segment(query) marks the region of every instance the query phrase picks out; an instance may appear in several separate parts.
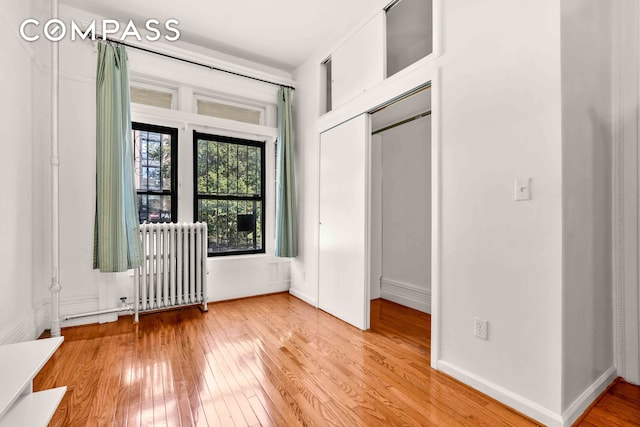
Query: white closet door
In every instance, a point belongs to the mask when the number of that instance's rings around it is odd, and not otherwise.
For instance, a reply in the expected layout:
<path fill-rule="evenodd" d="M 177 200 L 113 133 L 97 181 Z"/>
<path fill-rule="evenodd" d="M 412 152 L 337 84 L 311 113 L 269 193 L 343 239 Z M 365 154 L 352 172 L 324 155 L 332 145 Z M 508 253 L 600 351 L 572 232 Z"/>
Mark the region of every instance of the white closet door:
<path fill-rule="evenodd" d="M 320 216 L 319 249 L 319 308 L 361 329 L 365 330 L 369 328 L 369 211 L 369 149 L 368 140 L 370 136 L 369 116 L 364 114 L 321 134 L 320 147 Z"/>

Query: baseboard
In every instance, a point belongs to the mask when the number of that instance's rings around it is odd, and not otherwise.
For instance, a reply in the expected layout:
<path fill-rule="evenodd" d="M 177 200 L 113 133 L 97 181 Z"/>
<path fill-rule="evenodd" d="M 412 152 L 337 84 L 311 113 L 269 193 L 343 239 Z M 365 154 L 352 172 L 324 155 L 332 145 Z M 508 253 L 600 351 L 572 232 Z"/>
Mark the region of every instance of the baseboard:
<path fill-rule="evenodd" d="M 381 288 L 380 297 L 387 300 L 406 306 L 425 313 L 431 313 L 431 291 L 412 284 L 405 283 L 384 277 L 380 278 Z"/>
<path fill-rule="evenodd" d="M 600 395 L 617 377 L 617 372 L 616 368 L 612 366 L 606 371 L 573 402 L 570 406 L 563 414 L 564 426 L 571 426 L 587 409 Z"/>
<path fill-rule="evenodd" d="M 295 289 L 289 289 L 289 293 L 293 296 L 301 300 L 314 307 L 317 307 L 317 302 L 315 298 L 312 298 L 305 294 Z"/>
<path fill-rule="evenodd" d="M 39 337 L 43 332 L 51 327 L 50 299 L 42 299 L 35 309 L 35 317 L 36 333 L 36 337 Z"/>
<path fill-rule="evenodd" d="M 19 320 L 12 324 L 3 328 L 0 332 L 0 345 L 10 344 L 32 340 L 36 338 L 36 333 L 35 314 L 32 309 L 27 315 L 21 317 Z"/>
<path fill-rule="evenodd" d="M 60 299 L 60 316 L 62 328 L 67 327 L 98 323 L 100 316 L 95 316 L 75 319 L 67 321 L 63 321 L 64 317 L 68 315 L 85 313 L 95 311 L 99 309 L 99 299 L 97 295 L 64 296 L 62 293 Z M 45 313 L 41 317 L 46 320 L 46 329 L 50 329 L 51 317 L 51 300 L 49 299 L 42 304 L 42 309 Z"/>
<path fill-rule="evenodd" d="M 538 421 L 550 427 L 565 427 L 564 421 L 562 416 L 498 385 L 445 361 L 438 361 L 437 365 L 439 370 L 480 391 L 529 417 Z"/>
<path fill-rule="evenodd" d="M 225 286 L 223 291 L 219 290 L 212 292 L 210 285 L 208 293 L 208 302 L 213 302 L 237 299 L 269 294 L 289 291 L 290 285 L 290 281 L 281 281 L 279 282 L 273 282 L 265 285 L 257 286 L 252 286 L 244 288 L 234 289 L 229 286 Z"/>

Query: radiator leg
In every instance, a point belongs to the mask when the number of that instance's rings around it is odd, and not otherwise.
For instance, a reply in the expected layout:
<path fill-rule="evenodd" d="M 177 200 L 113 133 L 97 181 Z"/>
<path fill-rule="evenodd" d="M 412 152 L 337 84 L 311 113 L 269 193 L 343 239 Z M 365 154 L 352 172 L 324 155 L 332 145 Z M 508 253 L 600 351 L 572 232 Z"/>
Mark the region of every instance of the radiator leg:
<path fill-rule="evenodd" d="M 136 268 L 134 271 L 134 299 L 133 303 L 134 307 L 134 322 L 137 323 L 139 322 L 139 290 L 140 282 L 139 278 L 140 274 L 140 268 Z M 146 262 L 146 258 L 145 260 L 144 262 Z"/>

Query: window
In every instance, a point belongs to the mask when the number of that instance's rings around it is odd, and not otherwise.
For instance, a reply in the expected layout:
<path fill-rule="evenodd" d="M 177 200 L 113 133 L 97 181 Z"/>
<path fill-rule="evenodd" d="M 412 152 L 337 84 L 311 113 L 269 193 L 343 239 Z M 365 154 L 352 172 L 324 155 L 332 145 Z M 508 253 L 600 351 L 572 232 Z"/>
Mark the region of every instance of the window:
<path fill-rule="evenodd" d="M 332 111 L 332 63 L 331 56 L 322 63 L 324 77 L 323 82 L 325 90 L 324 98 L 325 104 L 324 113 Z"/>
<path fill-rule="evenodd" d="M 141 104 L 168 109 L 172 109 L 174 105 L 174 91 L 168 90 L 160 90 L 156 88 L 152 88 L 141 86 L 136 86 L 132 85 L 130 88 L 130 97 L 131 103 Z"/>
<path fill-rule="evenodd" d="M 263 108 L 254 107 L 228 102 L 223 102 L 199 98 L 196 101 L 197 114 L 231 120 L 258 125 L 262 124 Z"/>
<path fill-rule="evenodd" d="M 263 142 L 205 134 L 194 132 L 194 206 L 195 220 L 208 222 L 208 256 L 260 253 L 264 253 L 265 183 L 265 148 Z"/>
<path fill-rule="evenodd" d="M 135 177 L 135 183 L 138 199 L 139 219 L 140 223 L 146 222 L 177 222 L 177 149 L 178 129 L 139 123 L 132 123 L 134 147 Z"/>
<path fill-rule="evenodd" d="M 432 0 L 403 0 L 392 3 L 386 10 L 387 64 L 387 77 L 392 75 L 432 53 L 433 47 L 433 23 Z"/>

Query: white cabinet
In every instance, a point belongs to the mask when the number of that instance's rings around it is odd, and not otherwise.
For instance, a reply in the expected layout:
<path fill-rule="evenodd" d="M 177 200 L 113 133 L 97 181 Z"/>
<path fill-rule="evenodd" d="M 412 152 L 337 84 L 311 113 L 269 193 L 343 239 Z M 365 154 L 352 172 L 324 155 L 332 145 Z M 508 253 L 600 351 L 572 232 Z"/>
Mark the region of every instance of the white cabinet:
<path fill-rule="evenodd" d="M 385 58 L 385 12 L 381 11 L 363 27 L 355 33 L 331 55 L 332 99 L 332 109 L 339 107 L 357 96 L 385 78 L 386 63 Z"/>
<path fill-rule="evenodd" d="M 434 52 L 435 27 L 434 0 L 402 0 L 393 3 L 385 9 L 380 11 L 336 48 L 327 59 L 318 65 L 321 69 L 320 95 L 322 100 L 321 111 L 326 112 L 338 109 L 391 76 L 422 60 Z"/>
<path fill-rule="evenodd" d="M 32 386 L 33 379 L 53 354 L 63 342 L 63 337 L 32 341 L 0 346 L 0 427 L 8 427 L 27 426 L 31 427 L 46 426 L 49 422 L 66 391 L 66 387 L 62 387 L 33 393 Z"/>

